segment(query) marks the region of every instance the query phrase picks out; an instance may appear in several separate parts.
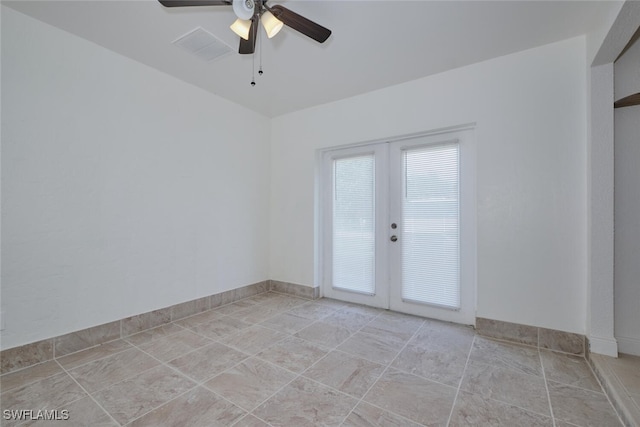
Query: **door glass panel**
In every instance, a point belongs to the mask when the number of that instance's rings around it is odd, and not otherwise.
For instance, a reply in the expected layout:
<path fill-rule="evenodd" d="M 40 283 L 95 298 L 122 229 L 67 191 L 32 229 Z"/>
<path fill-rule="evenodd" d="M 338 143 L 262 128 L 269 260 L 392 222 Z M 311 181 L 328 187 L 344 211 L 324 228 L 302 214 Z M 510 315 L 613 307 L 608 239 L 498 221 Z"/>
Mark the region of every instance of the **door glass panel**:
<path fill-rule="evenodd" d="M 374 177 L 375 167 L 374 154 L 361 156 L 337 159 L 333 163 L 334 184 L 333 189 L 333 214 L 332 287 L 367 294 L 375 294 L 375 181 Z"/>
<path fill-rule="evenodd" d="M 403 176 L 401 260 L 402 290 L 403 301 L 423 303 L 453 309 L 460 309 L 459 236 L 459 151 L 457 142 L 447 144 L 422 147 L 403 151 Z"/>

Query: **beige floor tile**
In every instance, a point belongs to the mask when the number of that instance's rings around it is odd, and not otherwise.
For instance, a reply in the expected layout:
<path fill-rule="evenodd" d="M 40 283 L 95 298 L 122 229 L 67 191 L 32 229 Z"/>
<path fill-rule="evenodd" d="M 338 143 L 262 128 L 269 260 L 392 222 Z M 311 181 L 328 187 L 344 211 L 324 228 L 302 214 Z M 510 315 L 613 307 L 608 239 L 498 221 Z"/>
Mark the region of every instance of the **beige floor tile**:
<path fill-rule="evenodd" d="M 68 419 L 54 420 L 42 420 L 24 424 L 24 426 L 51 427 L 115 427 L 119 425 L 101 408 L 90 397 L 86 397 L 58 409 L 58 414 L 62 415 L 62 409 L 67 411 Z"/>
<path fill-rule="evenodd" d="M 234 318 L 239 319 L 250 324 L 259 323 L 264 321 L 281 313 L 283 311 L 272 307 L 262 306 L 255 306 L 257 307 L 246 308 L 230 315 Z"/>
<path fill-rule="evenodd" d="M 76 383 L 71 377 L 65 373 L 61 373 L 33 383 L 5 392 L 0 395 L 0 407 L 4 416 L 4 410 L 50 410 L 64 407 L 65 405 L 88 396 Z M 3 420 L 3 426 L 11 426 L 19 424 L 19 421 Z"/>
<path fill-rule="evenodd" d="M 250 297 L 248 297 L 235 302 L 231 305 L 238 307 L 241 309 L 243 309 L 255 306 L 261 305 L 261 301 Z"/>
<path fill-rule="evenodd" d="M 194 351 L 169 362 L 170 365 L 194 380 L 201 382 L 206 380 L 232 367 L 247 358 L 249 355 L 219 343 L 214 343 Z"/>
<path fill-rule="evenodd" d="M 361 401 L 342 424 L 343 427 L 420 427 L 421 425 L 400 416 Z"/>
<path fill-rule="evenodd" d="M 173 322 L 178 325 L 183 327 L 192 329 L 196 326 L 214 321 L 222 318 L 225 316 L 219 312 L 219 309 L 213 309 L 184 318 Z"/>
<path fill-rule="evenodd" d="M 351 336 L 351 331 L 345 327 L 333 324 L 326 323 L 323 321 L 318 321 L 296 333 L 295 336 L 312 342 L 332 348 L 337 346 Z"/>
<path fill-rule="evenodd" d="M 341 344 L 337 349 L 387 366 L 398 354 L 406 342 L 389 333 L 381 334 L 374 334 L 358 332 Z"/>
<path fill-rule="evenodd" d="M 391 333 L 397 337 L 402 339 L 405 341 L 409 340 L 414 334 L 423 324 L 424 320 L 415 316 L 406 315 L 392 312 L 383 312 L 374 319 L 360 331 L 363 332 L 378 334 Z"/>
<path fill-rule="evenodd" d="M 76 380 L 81 385 L 90 393 L 98 391 L 138 374 L 159 364 L 159 362 L 136 348 L 132 348 L 123 352 L 112 355 L 83 365 L 68 371 Z"/>
<path fill-rule="evenodd" d="M 278 298 L 282 295 L 281 294 L 276 292 L 263 292 L 265 293 L 256 294 L 245 299 L 253 301 L 260 304 L 261 304 L 269 300 Z"/>
<path fill-rule="evenodd" d="M 629 393 L 638 395 L 640 392 L 640 356 L 633 356 L 625 354 L 620 354 L 618 358 L 611 360 L 611 366 L 615 373 Z"/>
<path fill-rule="evenodd" d="M 314 301 L 312 301 L 316 304 L 319 304 L 327 307 L 335 309 L 335 310 L 346 307 L 348 303 L 341 301 L 328 298 L 321 298 Z"/>
<path fill-rule="evenodd" d="M 303 373 L 304 376 L 317 381 L 353 396 L 357 398 L 361 398 L 381 375 L 386 367 L 379 364 L 339 351 L 333 351 Z"/>
<path fill-rule="evenodd" d="M 259 418 L 274 426 L 294 426 L 298 427 L 315 426 L 339 426 L 356 404 L 357 400 L 311 380 L 303 378 L 298 378 L 256 409 L 253 413 Z"/>
<path fill-rule="evenodd" d="M 282 341 L 259 353 L 256 356 L 293 372 L 299 373 L 305 370 L 329 352 L 328 348 L 294 337 L 290 337 Z"/>
<path fill-rule="evenodd" d="M 556 419 L 555 422 L 555 427 L 582 427 L 575 424 L 571 423 Z"/>
<path fill-rule="evenodd" d="M 464 354 L 465 356 L 469 354 L 474 338 L 475 334 L 474 330 L 470 327 L 432 320 L 427 320 L 423 326 L 418 331 L 409 343 L 412 345 L 428 349 L 436 349 L 440 351 L 455 352 Z"/>
<path fill-rule="evenodd" d="M 221 339 L 219 342 L 232 347 L 249 354 L 253 355 L 275 344 L 289 335 L 259 325 L 255 325 L 242 330 L 234 334 Z"/>
<path fill-rule="evenodd" d="M 222 317 L 207 323 L 200 324 L 189 329 L 199 334 L 215 340 L 220 339 L 237 332 L 243 329 L 248 328 L 251 324 L 232 317 Z"/>
<path fill-rule="evenodd" d="M 377 316 L 384 313 L 388 313 L 389 311 L 384 309 L 373 307 L 361 305 L 353 303 L 345 303 L 345 307 L 340 310 L 347 310 L 352 312 Z"/>
<path fill-rule="evenodd" d="M 54 360 L 42 363 L 24 369 L 0 376 L 0 392 L 4 392 L 33 383 L 63 372 L 59 365 Z"/>
<path fill-rule="evenodd" d="M 125 340 L 134 345 L 139 345 L 151 342 L 156 340 L 161 339 L 184 330 L 184 328 L 172 323 L 164 325 L 145 331 L 126 337 Z"/>
<path fill-rule="evenodd" d="M 584 427 L 620 426 L 620 420 L 604 394 L 602 393 L 574 387 L 549 381 L 548 386 L 550 399 L 553 410 L 554 416 L 557 419 L 569 422 Z"/>
<path fill-rule="evenodd" d="M 156 409 L 133 421 L 128 427 L 156 427 L 160 426 L 167 427 L 226 427 L 231 425 L 245 414 L 243 410 L 202 387 L 198 387 L 193 390 L 176 398 Z"/>
<path fill-rule="evenodd" d="M 299 331 L 310 325 L 314 321 L 309 319 L 295 315 L 289 312 L 286 312 L 270 318 L 261 323 L 261 325 L 289 334 L 294 334 Z"/>
<path fill-rule="evenodd" d="M 265 301 L 260 305 L 266 307 L 280 311 L 287 311 L 295 307 L 301 306 L 308 302 L 308 300 L 300 298 L 287 295 L 279 295 L 279 296 Z"/>
<path fill-rule="evenodd" d="M 585 359 L 581 357 L 544 350 L 540 351 L 542 362 L 545 373 L 547 379 L 557 382 L 601 392 L 601 388 L 599 384 L 588 365 Z"/>
<path fill-rule="evenodd" d="M 308 302 L 302 305 L 295 307 L 286 312 L 289 314 L 304 318 L 315 321 L 321 319 L 327 315 L 332 313 L 338 309 L 326 304 L 322 304 L 315 302 Z"/>
<path fill-rule="evenodd" d="M 617 427 L 621 424 L 583 358 L 476 336 L 473 328 L 327 299 L 307 300 L 280 293 L 266 292 L 173 322 L 0 377 L 0 408 L 70 410 L 72 417 L 69 421 L 45 421 L 20 425 L 104 427 L 130 422 L 127 426 L 170 426 L 289 427 L 325 425 L 362 426 L 445 426 L 451 414 L 450 426 L 479 426 L 550 427 L 551 403 L 556 427 Z M 640 358 L 624 355 L 612 360 L 616 373 L 632 393 L 629 405 L 640 408 Z M 231 301 L 235 293 L 229 291 L 215 302 Z M 75 379 L 92 394 L 91 398 Z M 1 422 L 10 427 L 16 422 Z M 458 383 L 462 387 L 455 398 Z"/>
<path fill-rule="evenodd" d="M 364 398 L 365 401 L 384 409 L 393 412 L 418 423 L 433 426 L 445 426 L 451 411 L 454 401 L 456 389 L 416 376 L 390 369 L 378 380 Z"/>
<path fill-rule="evenodd" d="M 481 337 L 476 337 L 473 343 L 470 355 L 470 360 L 477 361 L 496 366 L 518 370 L 524 373 L 534 375 L 542 376 L 542 369 L 539 354 L 536 348 L 513 344 L 495 341 Z"/>
<path fill-rule="evenodd" d="M 222 306 L 214 309 L 216 313 L 227 315 L 230 315 L 237 312 L 242 311 L 252 306 L 256 306 L 260 303 L 253 300 L 247 299 L 249 300 L 244 300 Z"/>
<path fill-rule="evenodd" d="M 490 399 L 486 399 L 478 395 L 461 391 L 458 395 L 450 421 L 449 427 L 461 427 L 465 426 L 480 427 L 512 427 L 516 426 L 537 427 L 554 427 L 553 420 L 549 417 L 527 411 L 521 408 L 503 403 Z"/>
<path fill-rule="evenodd" d="M 162 337 L 138 346 L 142 350 L 148 353 L 158 359 L 165 362 L 174 359 L 191 351 L 202 347 L 212 343 L 210 339 L 203 337 L 188 330 L 181 329 L 181 331 L 171 335 Z"/>
<path fill-rule="evenodd" d="M 251 411 L 259 404 L 263 402 L 281 388 L 294 379 L 296 375 L 291 372 L 259 359 L 253 358 L 246 360 L 233 368 L 211 379 L 205 384 L 208 388 L 246 410 Z"/>
<path fill-rule="evenodd" d="M 369 323 L 378 316 L 378 313 L 370 313 L 357 310 L 356 309 L 347 307 L 330 314 L 323 318 L 321 322 L 341 326 L 347 328 L 351 333 L 355 333 Z"/>
<path fill-rule="evenodd" d="M 123 340 L 117 340 L 94 347 L 56 359 L 65 369 L 72 369 L 78 366 L 100 359 L 104 358 L 123 351 L 134 348 L 129 343 Z"/>
<path fill-rule="evenodd" d="M 458 386 L 462 377 L 467 359 L 467 354 L 453 351 L 448 352 L 437 349 L 428 349 L 411 345 L 407 345 L 394 361 L 391 366 L 397 369 L 433 380 L 438 382 L 456 387 Z"/>
<path fill-rule="evenodd" d="M 630 395 L 635 404 L 637 405 L 639 410 L 640 410 L 640 394 L 632 394 Z"/>
<path fill-rule="evenodd" d="M 269 425 L 265 422 L 259 419 L 254 416 L 249 414 L 232 426 L 235 427 L 269 427 Z"/>
<path fill-rule="evenodd" d="M 167 402 L 194 387 L 195 383 L 166 366 L 157 366 L 139 375 L 114 385 L 95 394 L 95 398 L 105 410 L 121 424 L 125 424 Z"/>
<path fill-rule="evenodd" d="M 516 370 L 469 361 L 461 385 L 461 390 L 480 395 L 484 398 L 490 398 L 534 412 L 550 417 L 549 404 L 544 379 L 537 376 L 525 374 Z"/>

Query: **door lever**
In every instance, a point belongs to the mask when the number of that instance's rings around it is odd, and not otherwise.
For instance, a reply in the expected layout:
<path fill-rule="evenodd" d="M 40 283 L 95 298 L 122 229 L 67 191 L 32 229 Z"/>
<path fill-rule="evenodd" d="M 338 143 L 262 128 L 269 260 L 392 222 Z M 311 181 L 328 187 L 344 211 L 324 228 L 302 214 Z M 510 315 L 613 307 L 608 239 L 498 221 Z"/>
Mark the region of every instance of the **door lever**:
<path fill-rule="evenodd" d="M 392 242 L 396 242 L 398 239 L 396 235 L 392 235 L 390 238 L 390 239 Z"/>

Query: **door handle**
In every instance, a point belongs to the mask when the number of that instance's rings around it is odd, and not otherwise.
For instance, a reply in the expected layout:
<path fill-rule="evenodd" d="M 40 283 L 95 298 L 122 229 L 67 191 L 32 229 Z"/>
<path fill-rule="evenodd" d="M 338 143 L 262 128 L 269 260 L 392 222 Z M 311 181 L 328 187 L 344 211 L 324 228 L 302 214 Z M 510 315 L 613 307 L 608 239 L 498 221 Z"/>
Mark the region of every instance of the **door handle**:
<path fill-rule="evenodd" d="M 396 242 L 398 239 L 396 235 L 392 235 L 390 238 L 390 239 L 392 242 Z"/>

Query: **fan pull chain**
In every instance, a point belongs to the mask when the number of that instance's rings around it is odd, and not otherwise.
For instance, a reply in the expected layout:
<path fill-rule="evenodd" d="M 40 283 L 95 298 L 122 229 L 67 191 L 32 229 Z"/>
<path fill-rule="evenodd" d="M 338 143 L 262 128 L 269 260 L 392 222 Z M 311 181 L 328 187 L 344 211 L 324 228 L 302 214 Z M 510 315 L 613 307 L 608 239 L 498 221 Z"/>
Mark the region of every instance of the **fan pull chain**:
<path fill-rule="evenodd" d="M 258 41 L 259 45 L 259 52 L 260 56 L 259 61 L 259 69 L 258 73 L 260 76 L 263 75 L 262 64 L 262 44 L 263 46 L 262 38 L 264 37 L 259 37 Z"/>
<path fill-rule="evenodd" d="M 255 48 L 252 54 L 252 77 L 251 86 L 253 87 L 256 85 L 255 80 Z M 255 25 L 251 25 L 250 30 L 254 28 L 256 29 L 254 31 L 253 29 L 254 35 L 254 40 L 257 41 L 258 33 L 257 29 L 259 21 L 259 19 Z M 255 17 L 252 19 L 256 19 Z"/>
<path fill-rule="evenodd" d="M 252 54 L 252 76 L 251 85 L 252 87 L 256 85 L 255 80 L 255 54 Z"/>

